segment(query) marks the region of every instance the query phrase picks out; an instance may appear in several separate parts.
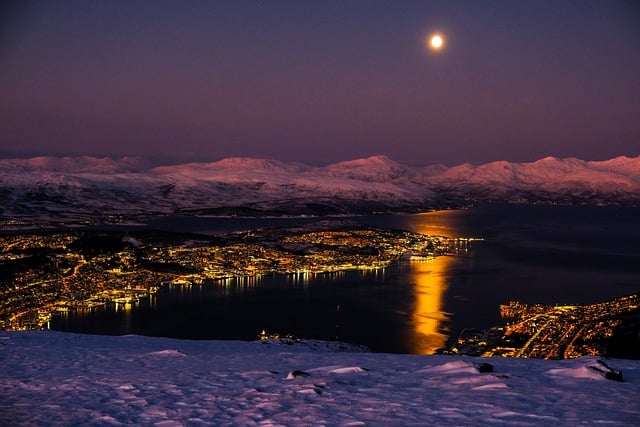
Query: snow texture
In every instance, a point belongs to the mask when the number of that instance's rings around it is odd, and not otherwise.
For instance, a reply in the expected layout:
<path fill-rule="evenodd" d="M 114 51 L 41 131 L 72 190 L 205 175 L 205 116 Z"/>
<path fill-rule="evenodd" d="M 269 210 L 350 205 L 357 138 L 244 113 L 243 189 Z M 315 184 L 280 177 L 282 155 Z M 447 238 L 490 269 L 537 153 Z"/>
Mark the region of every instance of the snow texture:
<path fill-rule="evenodd" d="M 113 337 L 47 332 L 0 332 L 0 426 L 51 425 L 259 426 L 454 425 L 488 425 L 521 426 L 554 425 L 640 425 L 640 361 L 585 358 L 561 361 L 522 359 L 488 359 L 447 356 L 396 355 L 337 351 L 345 347 L 335 343 L 307 342 L 286 345 L 277 341 L 192 341 L 134 336 Z M 607 380 L 603 375 L 609 369 L 623 372 L 624 382 Z M 493 365 L 493 372 L 481 373 L 478 368 L 483 362 Z"/>

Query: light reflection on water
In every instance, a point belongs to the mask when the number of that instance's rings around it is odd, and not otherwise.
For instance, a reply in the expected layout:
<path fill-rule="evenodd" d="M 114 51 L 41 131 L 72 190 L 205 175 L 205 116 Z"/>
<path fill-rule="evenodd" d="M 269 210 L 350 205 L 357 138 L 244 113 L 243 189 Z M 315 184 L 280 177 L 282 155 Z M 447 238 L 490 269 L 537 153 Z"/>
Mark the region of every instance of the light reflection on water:
<path fill-rule="evenodd" d="M 446 210 L 440 211 L 417 214 L 407 216 L 406 219 L 412 231 L 423 234 L 432 235 L 438 235 L 452 237 L 471 237 L 460 235 L 460 226 L 461 216 L 466 211 L 452 210 Z"/>
<path fill-rule="evenodd" d="M 431 354 L 444 347 L 448 337 L 444 330 L 442 323 L 448 316 L 443 310 L 444 295 L 447 289 L 446 279 L 447 275 L 447 269 L 453 260 L 450 256 L 441 256 L 431 261 L 421 262 L 411 262 L 411 279 L 413 283 L 413 291 L 415 299 L 415 306 L 412 318 L 415 333 L 412 344 L 414 354 Z"/>
<path fill-rule="evenodd" d="M 134 308 L 134 304 L 130 302 L 126 302 L 120 303 L 116 302 L 114 306 L 114 311 L 123 313 L 121 326 L 127 334 L 132 333 L 133 329 L 132 318 L 132 314 L 131 312 Z"/>
<path fill-rule="evenodd" d="M 454 260 L 451 256 L 441 256 L 429 261 L 418 261 L 410 262 L 410 276 L 413 286 L 415 305 L 412 320 L 414 328 L 414 337 L 412 337 L 412 354 L 432 354 L 444 347 L 449 337 L 443 322 L 450 316 L 444 312 L 444 299 L 447 288 L 448 271 Z M 441 211 L 413 216 L 413 228 L 415 232 L 432 235 L 443 235 L 451 237 L 459 237 L 456 230 L 453 211 Z"/>

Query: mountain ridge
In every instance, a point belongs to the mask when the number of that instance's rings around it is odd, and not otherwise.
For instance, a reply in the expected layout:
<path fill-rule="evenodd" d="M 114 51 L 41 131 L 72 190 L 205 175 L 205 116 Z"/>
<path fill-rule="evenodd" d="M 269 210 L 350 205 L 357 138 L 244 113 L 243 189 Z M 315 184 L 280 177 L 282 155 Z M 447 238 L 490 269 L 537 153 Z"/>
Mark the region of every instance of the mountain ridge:
<path fill-rule="evenodd" d="M 208 163 L 191 163 L 153 167 L 140 158 L 42 157 L 27 159 L 0 159 L 0 213 L 3 219 L 34 217 L 53 221 L 80 218 L 92 221 L 110 221 L 170 214 L 214 215 L 321 215 L 408 211 L 412 212 L 461 207 L 488 202 L 640 206 L 640 157 L 621 156 L 601 161 L 548 157 L 531 162 L 518 163 L 497 161 L 475 166 L 469 163 L 449 167 L 444 165 L 408 166 L 381 155 L 318 166 L 264 159 L 236 157 Z"/>

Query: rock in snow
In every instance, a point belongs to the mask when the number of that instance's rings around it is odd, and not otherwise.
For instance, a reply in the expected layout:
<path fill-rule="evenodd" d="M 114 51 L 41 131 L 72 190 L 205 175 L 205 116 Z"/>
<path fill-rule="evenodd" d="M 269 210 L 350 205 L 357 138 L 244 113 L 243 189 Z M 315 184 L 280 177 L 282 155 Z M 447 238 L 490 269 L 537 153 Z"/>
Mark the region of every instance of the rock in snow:
<path fill-rule="evenodd" d="M 591 357 L 560 361 L 490 358 L 493 371 L 479 369 L 488 359 L 452 356 L 425 356 L 321 351 L 318 346 L 263 344 L 259 342 L 220 341 L 193 341 L 135 336 L 93 336 L 48 332 L 0 332 L 0 425 L 102 425 L 213 426 L 236 425 L 240 426 L 455 425 L 640 425 L 640 361 L 599 359 Z M 624 382 L 606 380 L 604 373 L 624 371 Z"/>

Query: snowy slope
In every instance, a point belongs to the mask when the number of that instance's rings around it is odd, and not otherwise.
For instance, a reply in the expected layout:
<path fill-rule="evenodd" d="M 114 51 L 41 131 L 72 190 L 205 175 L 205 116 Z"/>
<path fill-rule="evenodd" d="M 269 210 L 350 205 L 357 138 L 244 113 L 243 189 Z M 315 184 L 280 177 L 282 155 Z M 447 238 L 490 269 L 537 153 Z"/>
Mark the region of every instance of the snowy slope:
<path fill-rule="evenodd" d="M 144 162 L 138 158 L 125 157 L 118 160 L 107 158 L 99 158 L 87 156 L 81 156 L 79 157 L 37 157 L 26 159 L 10 159 L 0 161 L 0 171 L 4 172 L 13 170 L 16 171 L 31 172 L 40 171 L 57 172 L 65 174 L 89 173 L 102 174 L 111 174 L 121 172 L 129 172 L 137 170 L 144 166 Z"/>
<path fill-rule="evenodd" d="M 190 341 L 134 336 L 114 337 L 69 334 L 53 332 L 2 332 L 0 336 L 0 424 L 4 426 L 33 425 L 147 425 L 169 426 L 190 425 L 284 426 L 425 425 L 515 425 L 526 426 L 549 425 L 640 425 L 640 361 L 605 360 L 606 366 L 594 358 L 559 361 L 523 359 L 485 359 L 450 356 L 426 356 L 339 352 L 337 346 L 314 341 L 285 346 L 274 342 Z M 623 382 L 605 379 L 603 371 L 610 369 L 623 372 Z M 494 372 L 479 372 L 480 363 L 492 363 Z"/>
<path fill-rule="evenodd" d="M 273 214 L 280 215 L 366 213 L 375 211 L 422 210 L 452 207 L 486 201 L 501 201 L 515 203 L 556 203 L 640 205 L 640 158 L 620 157 L 606 161 L 590 162 L 577 159 L 559 159 L 550 157 L 528 163 L 495 162 L 477 166 L 465 164 L 449 168 L 443 165 L 412 167 L 400 164 L 384 156 L 376 156 L 317 167 L 271 160 L 246 158 L 232 158 L 212 163 L 196 163 L 148 168 L 141 159 L 124 158 L 119 160 L 91 157 L 14 159 L 0 160 L 0 214 L 4 217 L 47 216 L 51 219 L 108 216 L 132 217 L 174 213 L 207 214 Z"/>
<path fill-rule="evenodd" d="M 599 195 L 603 197 L 616 194 L 627 195 L 629 199 L 637 199 L 640 186 L 640 157 L 633 159 L 622 157 L 605 162 L 587 162 L 577 159 L 559 159 L 548 157 L 535 162 L 523 163 L 495 162 L 475 167 L 468 164 L 450 168 L 439 175 L 433 176 L 429 181 L 437 186 L 454 188 L 461 185 L 470 186 L 477 190 L 482 190 L 495 197 L 509 193 L 540 192 L 561 195 Z"/>

